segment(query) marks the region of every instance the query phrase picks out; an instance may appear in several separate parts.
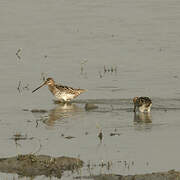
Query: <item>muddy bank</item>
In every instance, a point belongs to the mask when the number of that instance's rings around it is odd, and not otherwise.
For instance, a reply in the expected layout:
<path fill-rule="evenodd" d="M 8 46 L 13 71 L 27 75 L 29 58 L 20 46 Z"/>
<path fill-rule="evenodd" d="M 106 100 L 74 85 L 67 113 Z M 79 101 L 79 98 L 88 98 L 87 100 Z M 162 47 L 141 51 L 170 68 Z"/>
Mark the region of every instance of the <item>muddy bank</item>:
<path fill-rule="evenodd" d="M 38 175 L 52 176 L 60 178 L 63 172 L 63 171 L 68 170 L 72 170 L 70 171 L 76 170 L 81 167 L 82 167 L 83 163 L 84 162 L 77 158 L 65 157 L 53 157 L 45 155 L 40 155 L 29 154 L 25 155 L 19 155 L 14 157 L 6 158 L 1 158 L 0 161 L 0 172 L 9 173 L 17 173 L 18 175 L 25 176 L 40 176 Z"/>
<path fill-rule="evenodd" d="M 171 170 L 167 172 L 159 172 L 148 174 L 132 175 L 122 176 L 124 175 L 110 174 L 105 174 L 94 176 L 75 177 L 74 179 L 85 179 L 102 180 L 180 180 L 180 172 L 172 170 Z"/>
<path fill-rule="evenodd" d="M 108 174 L 100 175 L 91 177 L 92 179 L 97 180 L 180 180 L 180 172 L 172 170 L 171 170 L 167 172 L 160 172 L 148 174 L 136 175 L 130 175 L 124 176 L 120 175 Z M 87 179 L 89 178 L 87 177 L 86 177 Z M 77 179 L 79 179 L 78 177 Z"/>

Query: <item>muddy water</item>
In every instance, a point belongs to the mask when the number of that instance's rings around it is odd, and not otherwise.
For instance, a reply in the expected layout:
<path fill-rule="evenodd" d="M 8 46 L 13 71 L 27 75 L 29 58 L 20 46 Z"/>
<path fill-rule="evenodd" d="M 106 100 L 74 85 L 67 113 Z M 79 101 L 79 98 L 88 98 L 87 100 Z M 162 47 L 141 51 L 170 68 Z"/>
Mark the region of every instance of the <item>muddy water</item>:
<path fill-rule="evenodd" d="M 88 176 L 92 174 L 108 173 L 131 174 L 174 169 L 179 170 L 179 155 L 180 147 L 179 143 L 180 129 L 180 88 L 179 81 L 180 63 L 179 59 L 180 31 L 179 12 L 180 2 L 173 0 L 149 0 L 145 1 L 139 0 L 105 0 L 95 1 L 87 0 L 67 1 L 61 0 L 57 1 L 53 0 L 25 1 L 21 0 L 7 1 L 1 0 L 0 5 L 0 20 L 1 24 L 0 33 L 0 79 L 1 83 L 0 94 L 0 157 L 14 156 L 21 153 L 32 153 L 45 154 L 53 156 L 65 156 L 78 157 L 84 161 L 85 165 L 80 174 L 65 173 L 61 179 L 66 180 L 78 176 Z M 88 91 L 77 98 L 73 104 L 67 105 L 58 105 L 53 103 L 53 98 L 46 87 L 33 94 L 30 92 L 42 82 L 42 75 L 53 77 L 57 82 L 75 87 L 88 89 Z M 142 114 L 135 116 L 132 111 L 132 97 L 141 95 L 150 96 L 153 101 L 153 108 L 150 116 Z M 86 102 L 97 104 L 99 108 L 88 112 L 83 109 Z M 18 132 L 29 139 L 16 142 L 11 139 Z M 18 175 L 1 173 L 0 177 L 6 179 L 19 179 Z M 45 113 L 31 113 L 31 109 L 43 109 L 49 111 Z M 102 128 L 103 140 L 100 144 L 98 134 Z M 110 168 L 98 166 L 103 162 L 111 164 Z M 50 179 L 41 176 L 34 179 Z M 20 47 L 21 51 L 17 55 L 15 54 Z M 86 168 L 89 163 L 92 168 Z M 68 136 L 75 137 L 67 140 Z M 113 132 L 116 136 L 111 136 Z M 17 88 L 19 84 L 19 92 Z"/>

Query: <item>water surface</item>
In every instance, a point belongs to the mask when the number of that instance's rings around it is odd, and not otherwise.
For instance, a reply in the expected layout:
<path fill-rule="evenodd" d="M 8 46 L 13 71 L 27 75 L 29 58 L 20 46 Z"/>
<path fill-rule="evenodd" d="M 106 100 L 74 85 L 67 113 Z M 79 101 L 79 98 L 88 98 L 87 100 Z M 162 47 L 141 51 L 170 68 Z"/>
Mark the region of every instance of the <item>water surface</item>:
<path fill-rule="evenodd" d="M 149 0 L 145 1 L 139 0 L 103 0 L 97 1 L 87 0 L 67 1 L 61 0 L 57 1 L 53 0 L 25 1 L 21 0 L 7 1 L 1 0 L 0 5 L 0 20 L 1 24 L 0 33 L 0 78 L 1 82 L 0 95 L 1 100 L 0 109 L 0 157 L 8 157 L 23 153 L 36 152 L 41 141 L 42 147 L 38 153 L 54 156 L 68 156 L 79 157 L 86 163 L 80 175 L 85 175 L 105 173 L 132 174 L 174 169 L 179 170 L 179 148 L 180 124 L 179 118 L 180 112 L 180 88 L 179 81 L 180 63 L 179 59 L 180 55 L 179 49 L 180 41 L 180 16 L 179 12 L 180 2 L 173 0 Z M 47 77 L 53 77 L 57 82 L 74 87 L 87 89 L 88 91 L 80 96 L 71 105 L 65 106 L 52 103 L 53 96 L 44 87 L 32 95 L 31 91 L 42 83 L 42 73 Z M 135 116 L 132 110 L 133 106 L 132 101 L 133 96 L 150 96 L 153 101 L 153 107 L 150 116 Z M 20 141 L 16 144 L 11 138 L 16 132 L 35 138 L 32 140 Z M 96 104 L 100 107 L 92 111 L 85 111 L 84 106 L 87 101 Z M 21 179 L 18 175 L 0 173 L 0 177 L 11 179 Z M 33 113 L 22 109 L 46 109 L 48 113 Z M 97 167 L 103 160 L 106 164 L 109 160 L 113 165 L 109 169 L 105 167 Z M 80 174 L 64 173 L 63 179 L 72 179 Z M 103 133 L 103 140 L 100 144 L 98 135 L 101 129 Z M 88 163 L 97 165 L 89 171 L 87 167 Z M 16 52 L 21 47 L 20 58 L 16 57 Z M 44 177 L 35 177 L 36 180 L 49 179 Z M 71 139 L 65 139 L 66 135 L 76 137 Z M 16 89 L 21 80 L 20 92 Z M 138 119 L 147 120 L 139 123 Z M 111 136 L 112 132 L 120 135 Z"/>

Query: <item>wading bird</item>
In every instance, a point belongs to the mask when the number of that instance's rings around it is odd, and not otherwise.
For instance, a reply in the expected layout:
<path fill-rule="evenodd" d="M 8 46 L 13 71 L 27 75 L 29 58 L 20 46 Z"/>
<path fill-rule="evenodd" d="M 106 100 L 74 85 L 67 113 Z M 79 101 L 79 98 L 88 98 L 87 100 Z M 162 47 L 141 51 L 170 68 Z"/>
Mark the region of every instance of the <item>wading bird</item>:
<path fill-rule="evenodd" d="M 48 88 L 53 95 L 61 102 L 65 102 L 69 101 L 73 99 L 82 93 L 86 91 L 83 89 L 75 89 L 71 87 L 60 85 L 55 84 L 55 81 L 51 78 L 47 78 L 45 82 L 40 86 L 39 87 L 32 91 L 32 93 L 39 89 L 45 85 L 48 85 Z"/>
<path fill-rule="evenodd" d="M 150 112 L 152 104 L 152 102 L 150 98 L 148 97 L 134 97 L 133 99 L 134 107 L 134 111 L 135 113 L 138 107 L 138 111 L 143 112 Z"/>

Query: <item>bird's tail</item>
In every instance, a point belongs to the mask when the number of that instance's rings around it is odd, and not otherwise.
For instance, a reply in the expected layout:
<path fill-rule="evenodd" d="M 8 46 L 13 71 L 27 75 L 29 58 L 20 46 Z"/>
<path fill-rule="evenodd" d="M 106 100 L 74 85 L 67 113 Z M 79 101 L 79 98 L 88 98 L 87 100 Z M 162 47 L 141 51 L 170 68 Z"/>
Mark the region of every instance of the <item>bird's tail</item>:
<path fill-rule="evenodd" d="M 78 89 L 79 93 L 82 93 L 88 90 L 83 89 Z"/>

